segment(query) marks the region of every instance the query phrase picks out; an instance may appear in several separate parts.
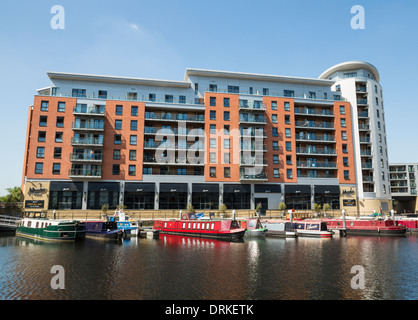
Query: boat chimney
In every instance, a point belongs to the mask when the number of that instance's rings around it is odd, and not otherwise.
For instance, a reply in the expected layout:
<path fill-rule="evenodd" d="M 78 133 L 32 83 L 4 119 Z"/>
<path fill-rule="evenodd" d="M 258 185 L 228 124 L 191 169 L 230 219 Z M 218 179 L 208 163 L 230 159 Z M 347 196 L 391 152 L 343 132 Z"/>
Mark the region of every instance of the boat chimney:
<path fill-rule="evenodd" d="M 293 223 L 293 214 L 292 210 L 288 210 L 290 221 L 290 223 Z"/>
<path fill-rule="evenodd" d="M 395 220 L 394 211 L 392 208 L 391 213 L 391 217 L 394 221 Z"/>
<path fill-rule="evenodd" d="M 179 218 L 181 221 L 182 217 L 182 210 L 180 210 L 179 214 Z"/>
<path fill-rule="evenodd" d="M 343 226 L 344 231 L 346 228 L 346 220 L 345 209 L 342 209 Z"/>
<path fill-rule="evenodd" d="M 236 220 L 235 211 L 234 209 L 232 213 L 233 213 L 233 220 Z"/>

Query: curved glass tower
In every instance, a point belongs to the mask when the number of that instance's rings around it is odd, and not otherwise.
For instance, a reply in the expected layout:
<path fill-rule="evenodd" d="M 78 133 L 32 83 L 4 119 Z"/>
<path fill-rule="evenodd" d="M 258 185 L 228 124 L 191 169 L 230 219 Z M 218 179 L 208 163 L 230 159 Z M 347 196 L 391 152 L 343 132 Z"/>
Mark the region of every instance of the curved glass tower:
<path fill-rule="evenodd" d="M 336 81 L 331 89 L 340 92 L 342 97 L 350 102 L 352 110 L 352 124 L 355 167 L 357 185 L 358 211 L 364 213 L 382 210 L 387 211 L 392 209 L 390 189 L 389 172 L 383 94 L 378 70 L 372 65 L 366 62 L 356 61 L 350 61 L 338 64 L 330 68 L 321 74 L 319 78 Z"/>

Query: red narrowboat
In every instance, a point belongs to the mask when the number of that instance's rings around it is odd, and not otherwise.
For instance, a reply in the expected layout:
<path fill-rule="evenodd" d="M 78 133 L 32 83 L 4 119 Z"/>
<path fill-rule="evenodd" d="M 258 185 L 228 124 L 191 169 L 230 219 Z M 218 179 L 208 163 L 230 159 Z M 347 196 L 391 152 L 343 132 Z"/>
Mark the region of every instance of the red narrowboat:
<path fill-rule="evenodd" d="M 156 220 L 154 223 L 153 229 L 157 231 L 161 234 L 174 234 L 187 236 L 200 237 L 213 238 L 227 240 L 241 240 L 244 236 L 246 230 L 245 228 L 241 228 L 236 220 L 197 220 L 193 214 L 183 214 L 182 219 L 180 220 Z"/>
<path fill-rule="evenodd" d="M 346 235 L 358 235 L 365 236 L 369 235 L 378 236 L 404 236 L 406 232 L 406 226 L 396 225 L 395 220 L 372 219 L 374 220 L 363 220 L 355 219 L 357 220 L 346 219 Z M 342 219 L 322 219 L 327 223 L 328 229 L 334 229 L 336 230 L 343 229 L 344 223 Z"/>
<path fill-rule="evenodd" d="M 406 227 L 407 231 L 407 232 L 417 234 L 418 232 L 418 220 L 416 219 L 398 219 L 400 220 L 396 220 L 397 224 L 397 225 Z"/>

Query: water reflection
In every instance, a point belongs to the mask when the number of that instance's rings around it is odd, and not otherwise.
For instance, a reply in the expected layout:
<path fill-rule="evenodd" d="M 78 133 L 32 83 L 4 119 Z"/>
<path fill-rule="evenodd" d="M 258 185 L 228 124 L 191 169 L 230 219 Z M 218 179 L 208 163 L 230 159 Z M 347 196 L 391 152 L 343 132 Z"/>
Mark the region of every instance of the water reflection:
<path fill-rule="evenodd" d="M 264 300 L 307 299 L 416 299 L 418 278 L 416 271 L 418 242 L 416 237 L 393 238 L 365 237 L 354 237 L 325 239 L 315 238 L 251 238 L 239 243 L 210 239 L 161 234 L 159 239 L 128 238 L 120 244 L 88 240 L 74 243 L 46 243 L 13 236 L 0 237 L 0 299 L 158 299 L 173 300 L 208 299 L 225 300 L 232 299 L 243 300 L 260 299 Z M 51 290 L 50 283 L 52 276 L 51 267 L 55 265 L 62 265 L 65 270 L 65 290 Z M 365 290 L 355 290 L 351 288 L 351 268 L 355 265 L 363 266 L 365 271 Z"/>

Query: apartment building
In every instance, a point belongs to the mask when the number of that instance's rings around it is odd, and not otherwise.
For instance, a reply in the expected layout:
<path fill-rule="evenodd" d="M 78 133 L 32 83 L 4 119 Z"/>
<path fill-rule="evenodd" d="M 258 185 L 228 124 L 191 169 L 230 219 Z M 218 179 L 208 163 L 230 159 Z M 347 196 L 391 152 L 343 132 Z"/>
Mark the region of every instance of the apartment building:
<path fill-rule="evenodd" d="M 189 202 L 198 210 L 215 210 L 223 203 L 230 209 L 254 209 L 260 202 L 265 209 L 277 209 L 281 201 L 295 210 L 311 209 L 314 203 L 322 204 L 329 203 L 334 210 L 365 211 L 374 208 L 391 209 L 389 189 L 382 189 L 380 171 L 387 170 L 387 155 L 379 153 L 380 143 L 386 142 L 382 104 L 378 115 L 370 115 L 377 110 L 372 102 L 375 94 L 382 98 L 380 85 L 376 94 L 373 87 L 378 85 L 379 76 L 375 67 L 363 62 L 350 62 L 332 67 L 317 79 L 196 69 L 187 69 L 183 81 L 177 81 L 49 72 L 50 86 L 38 90 L 33 105 L 29 109 L 22 187 L 25 199 L 25 209 L 29 211 L 50 210 L 97 210 L 107 203 L 111 208 L 123 203 L 129 209 L 185 209 Z M 353 92 L 356 99 L 360 93 L 367 103 L 361 104 L 351 96 Z M 363 117 L 363 112 L 369 112 L 370 117 Z M 380 167 L 382 158 L 386 169 Z"/>
<path fill-rule="evenodd" d="M 416 181 L 416 172 L 418 172 L 418 163 L 402 163 L 398 164 L 389 164 L 390 184 L 391 192 L 394 203 L 394 209 L 399 213 L 414 213 L 418 212 L 417 192 Z"/>

